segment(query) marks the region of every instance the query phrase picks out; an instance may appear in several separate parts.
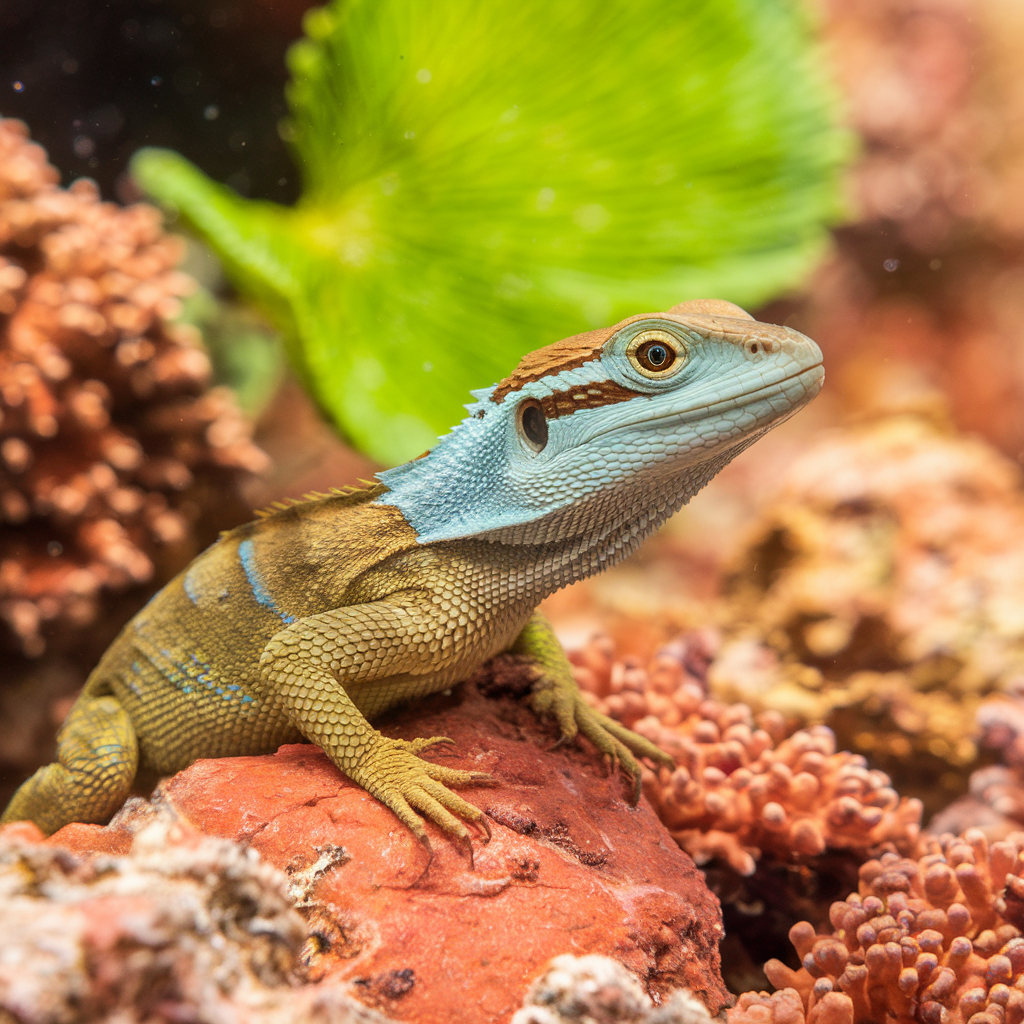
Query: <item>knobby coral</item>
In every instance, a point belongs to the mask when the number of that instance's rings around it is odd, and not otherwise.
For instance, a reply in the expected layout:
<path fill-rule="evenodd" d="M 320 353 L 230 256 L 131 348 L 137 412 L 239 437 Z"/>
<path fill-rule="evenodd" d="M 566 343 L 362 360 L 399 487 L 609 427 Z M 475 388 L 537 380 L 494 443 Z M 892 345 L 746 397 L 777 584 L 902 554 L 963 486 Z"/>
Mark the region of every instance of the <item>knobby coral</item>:
<path fill-rule="evenodd" d="M 158 211 L 143 204 L 124 209 L 101 201 L 93 184 L 82 179 L 66 190 L 58 188 L 58 174 L 18 120 L 0 120 L 0 519 L 4 524 L 0 550 L 0 616 L 11 642 L 29 657 L 41 654 L 56 626 L 79 631 L 97 618 L 101 596 L 149 581 L 166 550 L 177 550 L 174 569 L 197 550 L 194 526 L 212 510 L 230 501 L 241 473 L 261 471 L 268 460 L 256 446 L 229 392 L 209 386 L 210 364 L 194 329 L 169 322 L 193 282 L 177 270 L 179 242 L 162 232 Z"/>
<path fill-rule="evenodd" d="M 775 959 L 764 966 L 766 975 L 779 992 L 743 994 L 729 1014 L 729 1024 L 856 1024 L 885 1021 L 895 1024 L 1022 1024 L 1024 1009 L 1024 833 L 1016 833 L 990 845 L 981 830 L 970 829 L 960 837 L 948 835 L 925 841 L 916 860 L 889 853 L 861 865 L 859 891 L 830 907 L 831 936 L 819 936 L 807 921 L 795 925 L 789 934 L 803 965 L 796 972 Z"/>
<path fill-rule="evenodd" d="M 676 770 L 645 774 L 645 793 L 679 844 L 700 864 L 719 857 L 742 875 L 751 875 L 761 854 L 783 862 L 806 861 L 828 850 L 851 850 L 861 857 L 890 843 L 903 852 L 912 849 L 919 832 L 921 805 L 918 800 L 900 798 L 883 772 L 869 770 L 863 757 L 837 750 L 831 730 L 822 726 L 791 732 L 779 713 L 768 711 L 755 716 L 746 704 L 727 704 L 708 698 L 707 676 L 714 649 L 713 634 L 696 630 L 662 649 L 647 666 L 634 659 L 615 661 L 613 643 L 601 636 L 571 655 L 581 687 L 595 706 L 647 737 L 676 758 Z"/>

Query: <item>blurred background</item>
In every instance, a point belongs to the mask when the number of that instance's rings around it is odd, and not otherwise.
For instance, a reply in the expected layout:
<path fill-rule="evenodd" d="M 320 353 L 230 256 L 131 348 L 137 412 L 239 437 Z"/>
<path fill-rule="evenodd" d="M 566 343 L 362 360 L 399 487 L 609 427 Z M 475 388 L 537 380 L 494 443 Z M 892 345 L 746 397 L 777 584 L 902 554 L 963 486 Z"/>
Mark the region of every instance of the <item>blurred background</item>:
<path fill-rule="evenodd" d="M 788 729 L 826 722 L 843 748 L 861 753 L 931 814 L 944 811 L 1017 735 L 1009 726 L 986 747 L 986 700 L 1017 708 L 1024 670 L 1024 501 L 1019 472 L 1024 453 L 1024 8 L 1014 0 L 714 0 L 698 3 L 498 4 L 335 3 L 309 14 L 306 0 L 7 0 L 0 8 L 0 115 L 24 122 L 34 144 L 8 120 L 0 137 L 0 593 L 0 765 L 7 790 L 52 754 L 54 732 L 95 658 L 129 616 L 222 529 L 281 498 L 354 482 L 417 454 L 460 417 L 469 390 L 495 381 L 526 351 L 575 332 L 693 297 L 721 297 L 811 335 L 825 351 L 828 385 L 814 405 L 739 458 L 628 564 L 554 596 L 546 606 L 568 648 L 583 652 L 595 630 L 608 635 L 603 656 L 634 668 L 678 634 L 701 635 L 711 694 L 782 715 Z M 602 699 L 629 687 L 608 666 Z M 638 698 L 623 720 L 660 714 Z"/>

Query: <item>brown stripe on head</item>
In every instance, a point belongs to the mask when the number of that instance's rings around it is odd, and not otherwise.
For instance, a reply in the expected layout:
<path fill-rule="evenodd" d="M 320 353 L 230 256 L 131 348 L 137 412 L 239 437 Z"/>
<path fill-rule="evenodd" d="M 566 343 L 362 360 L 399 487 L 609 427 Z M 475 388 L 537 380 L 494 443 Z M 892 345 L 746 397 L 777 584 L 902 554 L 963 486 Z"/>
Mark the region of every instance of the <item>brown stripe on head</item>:
<path fill-rule="evenodd" d="M 553 419 L 572 414 L 577 411 L 605 406 L 643 396 L 642 392 L 631 390 L 611 380 L 577 386 L 564 391 L 551 394 L 540 399 L 540 404 L 546 418 Z"/>
<path fill-rule="evenodd" d="M 525 355 L 515 370 L 499 383 L 492 394 L 491 401 L 501 403 L 509 393 L 519 390 L 528 383 L 581 366 L 600 357 L 605 342 L 618 330 L 621 325 L 576 335 L 559 341 L 529 353 Z"/>
<path fill-rule="evenodd" d="M 660 312 L 633 316 L 611 327 L 580 334 L 556 342 L 525 355 L 514 371 L 496 385 L 490 400 L 499 404 L 509 394 L 523 388 L 526 384 L 573 369 L 600 358 L 605 343 L 622 328 L 637 320 L 666 315 Z M 676 305 L 668 311 L 668 316 L 690 321 L 697 327 L 717 333 L 738 333 L 749 330 L 745 325 L 754 319 L 739 306 L 722 300 L 694 300 Z M 553 415 L 564 415 L 581 408 L 591 408 L 624 400 L 640 393 L 610 383 L 573 389 L 545 399 L 544 412 L 551 417 L 547 407 L 564 410 Z M 598 387 L 603 389 L 601 398 L 589 392 Z M 586 391 L 588 397 L 577 399 L 572 396 Z M 615 387 L 620 393 L 611 398 Z"/>

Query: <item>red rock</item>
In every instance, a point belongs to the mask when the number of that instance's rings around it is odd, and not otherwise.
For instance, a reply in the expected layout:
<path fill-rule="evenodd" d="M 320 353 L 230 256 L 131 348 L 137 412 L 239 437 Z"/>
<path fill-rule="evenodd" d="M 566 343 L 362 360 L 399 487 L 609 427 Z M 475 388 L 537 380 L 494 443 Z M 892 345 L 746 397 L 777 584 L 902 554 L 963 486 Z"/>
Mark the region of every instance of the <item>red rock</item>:
<path fill-rule="evenodd" d="M 498 785 L 462 791 L 488 814 L 494 836 L 488 845 L 474 840 L 474 863 L 439 830 L 428 824 L 433 858 L 384 806 L 343 777 L 316 746 L 284 746 L 275 755 L 201 761 L 160 785 L 156 797 L 201 832 L 247 843 L 290 876 L 296 897 L 309 915 L 317 948 L 305 958 L 311 978 L 350 983 L 359 997 L 395 1019 L 440 1024 L 471 1015 L 478 1023 L 507 1021 L 551 958 L 563 953 L 610 955 L 636 973 L 651 994 L 687 986 L 716 1013 L 727 999 L 719 974 L 720 908 L 688 856 L 680 850 L 645 802 L 630 808 L 622 780 L 605 777 L 596 753 L 580 744 L 551 751 L 554 734 L 517 701 L 486 698 L 468 684 L 451 697 L 432 698 L 389 719 L 381 728 L 391 736 L 448 735 L 457 745 L 428 752 L 437 762 L 493 773 Z M 89 827 L 64 828 L 54 839 L 81 851 L 101 848 Z M 145 804 L 135 803 L 106 831 L 131 830 L 133 816 L 145 817 Z"/>
<path fill-rule="evenodd" d="M 132 842 L 132 834 L 129 830 L 82 823 L 69 823 L 44 841 L 49 845 L 66 847 L 80 853 L 100 853 L 118 856 L 125 855 L 129 852 Z"/>
<path fill-rule="evenodd" d="M 44 834 L 34 823 L 26 821 L 18 821 L 0 825 L 0 841 L 8 841 L 32 843 L 42 842 L 45 838 Z"/>

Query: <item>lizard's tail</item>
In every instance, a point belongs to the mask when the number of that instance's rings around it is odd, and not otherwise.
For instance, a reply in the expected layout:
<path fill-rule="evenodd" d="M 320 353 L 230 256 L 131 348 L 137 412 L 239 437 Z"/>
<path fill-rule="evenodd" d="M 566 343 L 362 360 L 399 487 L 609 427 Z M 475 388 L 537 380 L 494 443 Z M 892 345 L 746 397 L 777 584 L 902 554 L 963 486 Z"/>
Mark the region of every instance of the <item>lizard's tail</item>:
<path fill-rule="evenodd" d="M 86 691 L 75 703 L 58 735 L 57 762 L 41 768 L 18 789 L 0 819 L 0 823 L 30 819 L 49 835 L 69 822 L 103 823 L 115 812 L 128 796 L 138 765 L 138 743 L 132 723 L 116 697 L 109 695 L 95 696 Z"/>

